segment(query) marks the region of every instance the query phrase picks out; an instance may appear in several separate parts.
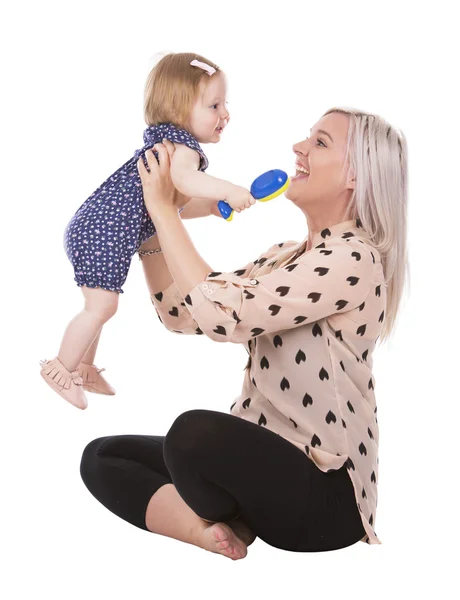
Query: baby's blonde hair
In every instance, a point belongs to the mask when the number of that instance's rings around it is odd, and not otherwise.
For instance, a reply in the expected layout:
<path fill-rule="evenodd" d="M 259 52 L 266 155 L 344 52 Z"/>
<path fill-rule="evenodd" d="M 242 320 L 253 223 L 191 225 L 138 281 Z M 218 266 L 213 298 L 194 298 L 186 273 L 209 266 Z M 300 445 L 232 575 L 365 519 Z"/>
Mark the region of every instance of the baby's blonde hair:
<path fill-rule="evenodd" d="M 193 106 L 197 99 L 201 80 L 206 82 L 217 75 L 221 70 L 215 63 L 200 55 L 193 53 L 169 53 L 160 60 L 150 72 L 145 85 L 144 96 L 144 118 L 147 125 L 151 126 L 162 123 L 170 123 L 181 128 L 188 129 L 188 121 Z M 217 72 L 211 76 L 201 68 L 189 65 L 195 59 L 214 68 Z"/>

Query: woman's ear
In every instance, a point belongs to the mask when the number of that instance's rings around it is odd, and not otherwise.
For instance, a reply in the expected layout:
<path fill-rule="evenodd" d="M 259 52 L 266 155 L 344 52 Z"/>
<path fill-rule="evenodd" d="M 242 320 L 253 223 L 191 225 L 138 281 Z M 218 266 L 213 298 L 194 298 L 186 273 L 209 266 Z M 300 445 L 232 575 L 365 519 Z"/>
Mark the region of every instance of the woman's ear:
<path fill-rule="evenodd" d="M 355 189 L 355 175 L 354 171 L 350 168 L 349 168 L 347 176 L 347 189 Z"/>

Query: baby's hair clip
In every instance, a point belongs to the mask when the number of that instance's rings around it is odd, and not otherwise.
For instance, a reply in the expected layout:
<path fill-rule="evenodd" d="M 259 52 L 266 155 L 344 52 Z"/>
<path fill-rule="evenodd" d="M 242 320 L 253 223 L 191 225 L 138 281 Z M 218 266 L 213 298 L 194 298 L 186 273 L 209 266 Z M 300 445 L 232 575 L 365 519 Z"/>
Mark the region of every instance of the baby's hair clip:
<path fill-rule="evenodd" d="M 209 76 L 213 75 L 216 71 L 216 69 L 202 62 L 195 59 L 196 60 L 191 61 L 190 65 L 198 67 L 202 69 L 207 72 Z"/>

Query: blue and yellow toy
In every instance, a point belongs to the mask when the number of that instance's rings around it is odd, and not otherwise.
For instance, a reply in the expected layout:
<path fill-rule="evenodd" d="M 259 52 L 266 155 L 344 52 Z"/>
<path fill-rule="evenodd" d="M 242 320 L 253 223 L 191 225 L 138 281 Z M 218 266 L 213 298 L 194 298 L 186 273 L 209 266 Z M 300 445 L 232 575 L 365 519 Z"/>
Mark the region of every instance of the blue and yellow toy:
<path fill-rule="evenodd" d="M 274 169 L 264 173 L 255 179 L 251 186 L 250 191 L 251 195 L 257 200 L 264 202 L 272 199 L 282 194 L 288 188 L 290 181 L 288 175 L 283 171 L 278 169 Z M 232 220 L 234 211 L 227 202 L 221 200 L 218 203 L 218 207 L 222 217 L 228 221 Z"/>

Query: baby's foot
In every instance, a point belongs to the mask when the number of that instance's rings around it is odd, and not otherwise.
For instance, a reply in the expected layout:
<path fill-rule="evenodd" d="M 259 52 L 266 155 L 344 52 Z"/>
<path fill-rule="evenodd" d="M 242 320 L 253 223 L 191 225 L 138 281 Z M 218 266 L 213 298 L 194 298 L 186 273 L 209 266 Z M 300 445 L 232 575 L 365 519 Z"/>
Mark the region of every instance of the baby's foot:
<path fill-rule="evenodd" d="M 246 557 L 247 553 L 247 545 L 243 540 L 242 541 L 228 524 L 221 522 L 208 526 L 204 529 L 202 535 L 203 548 L 214 553 L 219 553 L 232 559 L 237 560 Z"/>

